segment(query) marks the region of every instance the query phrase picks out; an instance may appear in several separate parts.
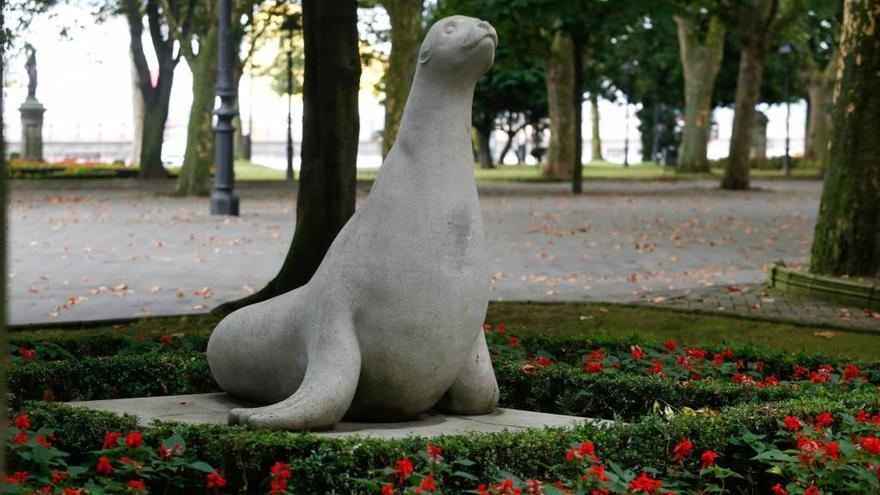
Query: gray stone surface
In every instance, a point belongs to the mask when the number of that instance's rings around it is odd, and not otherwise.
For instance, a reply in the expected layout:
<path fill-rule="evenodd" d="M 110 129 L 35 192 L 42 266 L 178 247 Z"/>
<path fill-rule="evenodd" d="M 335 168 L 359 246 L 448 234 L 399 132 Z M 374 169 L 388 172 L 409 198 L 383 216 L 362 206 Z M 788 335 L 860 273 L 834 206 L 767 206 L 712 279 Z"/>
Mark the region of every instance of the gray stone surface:
<path fill-rule="evenodd" d="M 359 436 L 377 438 L 399 438 L 411 436 L 428 437 L 473 433 L 487 433 L 522 430 L 527 428 L 570 427 L 589 422 L 604 426 L 612 425 L 611 421 L 509 409 L 497 408 L 493 413 L 483 415 L 453 416 L 430 412 L 422 415 L 414 421 L 391 423 L 364 423 L 340 422 L 332 430 L 316 432 L 319 436 L 332 437 Z M 248 405 L 224 393 L 182 395 L 76 402 L 70 402 L 69 405 L 111 412 L 129 414 L 137 417 L 139 425 L 146 427 L 155 420 L 193 424 L 226 424 L 229 411 L 233 408 Z"/>
<path fill-rule="evenodd" d="M 465 16 L 453 16 L 434 23 L 421 47 L 418 64 L 397 137 L 366 200 L 338 234 L 310 282 L 295 290 L 231 313 L 213 330 L 206 351 L 212 375 L 222 389 L 236 397 L 268 406 L 230 410 L 230 423 L 284 430 L 328 429 L 345 417 L 357 421 L 397 421 L 415 418 L 432 408 L 455 414 L 484 414 L 493 411 L 499 394 L 482 327 L 488 302 L 489 276 L 482 218 L 472 167 L 472 152 L 469 132 L 474 85 L 492 63 L 498 36 L 488 23 Z"/>
<path fill-rule="evenodd" d="M 788 263 L 807 262 L 821 187 L 821 181 L 754 181 L 755 192 L 718 191 L 717 181 L 648 182 L 642 181 L 585 181 L 585 195 L 572 197 L 569 184 L 478 183 L 486 233 L 491 300 L 642 302 L 682 290 L 762 283 L 767 279 L 763 266 L 781 258 Z M 239 183 L 236 190 L 242 199 L 242 216 L 233 220 L 208 216 L 208 199 L 171 197 L 173 182 L 57 180 L 53 181 L 13 181 L 9 206 L 9 317 L 12 324 L 117 318 L 169 314 L 196 314 L 262 287 L 280 268 L 292 236 L 296 197 L 295 186 L 283 183 Z M 358 185 L 359 208 L 369 189 L 369 184 Z"/>

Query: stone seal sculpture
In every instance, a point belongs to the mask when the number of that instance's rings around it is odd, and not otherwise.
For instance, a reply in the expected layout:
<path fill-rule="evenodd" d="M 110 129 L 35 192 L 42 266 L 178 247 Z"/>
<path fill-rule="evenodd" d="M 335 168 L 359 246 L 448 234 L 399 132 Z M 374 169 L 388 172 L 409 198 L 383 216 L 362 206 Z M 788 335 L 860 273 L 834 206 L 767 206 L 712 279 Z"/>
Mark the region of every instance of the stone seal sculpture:
<path fill-rule="evenodd" d="M 483 414 L 493 411 L 498 401 L 498 389 L 482 327 L 487 307 L 489 282 L 482 218 L 474 178 L 470 135 L 472 99 L 476 80 L 492 65 L 498 35 L 488 22 L 456 15 L 434 23 L 420 49 L 419 61 L 397 138 L 366 201 L 338 234 L 312 279 L 302 287 L 269 300 L 240 309 L 222 320 L 210 337 L 207 354 L 211 372 L 221 388 L 237 398 L 268 406 L 230 410 L 229 423 L 252 427 L 288 430 L 330 429 L 344 417 L 356 421 L 380 422 L 410 420 L 431 409 L 452 414 Z"/>

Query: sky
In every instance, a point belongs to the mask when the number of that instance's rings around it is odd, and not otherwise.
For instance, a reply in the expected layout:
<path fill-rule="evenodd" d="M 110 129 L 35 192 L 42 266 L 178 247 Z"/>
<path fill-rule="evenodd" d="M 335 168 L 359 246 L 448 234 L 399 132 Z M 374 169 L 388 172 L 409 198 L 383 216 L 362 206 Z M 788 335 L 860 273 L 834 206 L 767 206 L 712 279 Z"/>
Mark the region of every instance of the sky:
<path fill-rule="evenodd" d="M 43 142 L 118 142 L 131 140 L 133 109 L 128 27 L 123 17 L 113 17 L 99 23 L 88 9 L 74 5 L 60 5 L 54 15 L 38 17 L 17 36 L 13 49 L 8 52 L 4 67 L 4 117 L 7 141 L 15 145 L 20 139 L 20 119 L 17 109 L 27 95 L 27 77 L 24 67 L 23 43 L 28 42 L 37 49 L 38 82 L 37 97 L 47 110 L 44 116 Z M 246 74 L 241 80 L 239 91 L 241 117 L 247 122 L 249 112 L 253 112 L 253 141 L 284 141 L 286 134 L 287 100 L 272 92 L 268 77 L 249 78 Z M 183 154 L 191 94 L 191 74 L 183 59 L 176 69 L 166 133 L 165 158 L 176 162 Z M 363 74 L 360 98 L 361 141 L 370 141 L 383 126 L 381 96 L 372 88 L 381 74 L 368 68 Z M 622 149 L 626 126 L 626 110 L 621 103 L 602 100 L 600 104 L 601 132 L 606 149 Z M 770 155 L 781 155 L 784 137 L 785 107 L 760 105 L 769 117 L 768 134 Z M 733 113 L 732 109 L 720 108 L 715 111 L 714 117 L 718 124 L 718 139 L 709 143 L 710 159 L 726 156 Z M 792 106 L 791 125 L 792 153 L 802 153 L 806 104 L 800 102 Z M 301 134 L 302 103 L 295 96 L 293 119 L 295 141 Z M 629 135 L 631 142 L 638 142 L 637 120 L 632 117 L 634 107 L 630 107 Z M 380 9 L 364 19 L 386 25 L 387 19 Z M 589 139 L 589 102 L 584 107 L 584 136 Z M 275 44 L 269 43 L 269 48 L 258 56 L 271 61 Z M 66 39 L 59 36 L 62 26 L 72 26 Z M 631 145 L 631 160 L 638 160 L 635 147 Z M 621 153 L 607 157 L 622 162 Z M 379 166 L 375 159 L 363 160 L 373 166 Z M 281 162 L 273 161 L 270 166 L 282 166 Z M 144 45 L 151 46 L 145 34 Z"/>

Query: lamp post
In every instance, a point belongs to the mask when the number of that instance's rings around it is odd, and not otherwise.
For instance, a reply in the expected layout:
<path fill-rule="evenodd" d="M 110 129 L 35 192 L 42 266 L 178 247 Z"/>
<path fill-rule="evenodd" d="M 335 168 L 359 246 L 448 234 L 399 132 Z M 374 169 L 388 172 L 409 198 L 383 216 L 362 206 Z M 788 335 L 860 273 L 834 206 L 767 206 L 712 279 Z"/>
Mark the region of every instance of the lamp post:
<path fill-rule="evenodd" d="M 239 198 L 234 194 L 233 147 L 234 128 L 231 121 L 238 114 L 235 104 L 237 89 L 234 83 L 232 72 L 232 34 L 230 24 L 230 0 L 219 0 L 218 40 L 219 44 L 218 73 L 216 93 L 220 100 L 220 105 L 214 112 L 217 117 L 217 122 L 214 129 L 215 135 L 215 179 L 210 202 L 210 214 L 215 215 L 239 216 Z"/>
<path fill-rule="evenodd" d="M 287 16 L 282 25 L 282 30 L 287 33 L 286 37 L 288 41 L 286 52 L 287 86 L 286 90 L 287 96 L 287 129 L 286 168 L 286 178 L 289 182 L 294 180 L 293 159 L 292 109 L 293 77 L 292 71 L 293 67 L 292 62 L 293 36 L 294 32 L 300 29 L 301 15 L 300 11 Z"/>
<path fill-rule="evenodd" d="M 624 152 L 624 161 L 623 166 L 628 168 L 629 164 L 628 156 L 629 146 L 629 105 L 633 87 L 632 76 L 633 72 L 635 71 L 637 62 L 633 61 L 624 63 L 621 68 L 626 75 L 627 83 L 627 90 L 625 112 L 625 129 Z"/>
<path fill-rule="evenodd" d="M 785 131 L 785 149 L 782 164 L 783 173 L 786 177 L 790 175 L 790 115 L 791 111 L 790 94 L 791 79 L 790 74 L 790 70 L 785 71 L 784 92 L 784 98 L 786 106 Z M 795 51 L 793 45 L 786 43 L 780 47 L 778 52 L 786 58 L 786 67 L 789 69 L 789 56 Z"/>

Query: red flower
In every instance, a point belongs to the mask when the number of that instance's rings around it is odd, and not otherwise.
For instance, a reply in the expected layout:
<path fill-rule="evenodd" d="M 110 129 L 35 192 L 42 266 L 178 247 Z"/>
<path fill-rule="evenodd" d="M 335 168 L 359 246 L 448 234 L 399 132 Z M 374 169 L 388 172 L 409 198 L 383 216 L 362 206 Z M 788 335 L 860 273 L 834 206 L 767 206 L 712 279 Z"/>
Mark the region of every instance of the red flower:
<path fill-rule="evenodd" d="M 594 478 L 599 481 L 609 481 L 604 465 L 598 464 L 594 464 L 590 472 L 586 473 L 582 478 L 583 479 Z"/>
<path fill-rule="evenodd" d="M 519 339 L 518 338 L 514 336 L 510 336 L 509 341 L 509 347 L 512 349 L 514 349 L 517 345 L 519 341 Z"/>
<path fill-rule="evenodd" d="M 786 416 L 783 421 L 785 426 L 787 430 L 791 431 L 795 431 L 800 430 L 803 426 L 799 419 L 796 417 L 790 416 Z"/>
<path fill-rule="evenodd" d="M 863 409 L 858 411 L 855 417 L 856 422 L 863 423 L 867 423 L 871 422 L 871 418 L 869 414 L 864 411 Z"/>
<path fill-rule="evenodd" d="M 81 489 L 77 489 L 69 488 L 69 487 L 64 489 L 63 495 L 82 495 L 82 491 Z"/>
<path fill-rule="evenodd" d="M 652 495 L 662 488 L 662 481 L 650 478 L 644 471 L 639 476 L 630 483 L 628 490 L 634 493 L 643 493 Z"/>
<path fill-rule="evenodd" d="M 824 370 L 820 369 L 821 370 L 811 372 L 809 381 L 812 383 L 825 383 L 829 382 L 831 378 L 830 373 Z"/>
<path fill-rule="evenodd" d="M 101 475 L 106 476 L 112 473 L 113 469 L 109 458 L 105 457 L 100 457 L 98 463 L 96 467 L 96 472 Z"/>
<path fill-rule="evenodd" d="M 24 361 L 33 361 L 36 357 L 36 350 L 30 350 L 21 346 L 18 350 L 18 354 L 21 356 Z"/>
<path fill-rule="evenodd" d="M 585 371 L 590 374 L 597 373 L 601 373 L 602 371 L 602 364 L 601 362 L 591 361 L 592 362 L 588 362 L 586 368 L 585 366 Z"/>
<path fill-rule="evenodd" d="M 104 445 L 103 443 L 102 449 L 107 449 L 116 448 L 118 445 L 118 441 L 121 435 L 120 433 L 116 432 L 109 432 L 105 434 Z"/>
<path fill-rule="evenodd" d="M 670 339 L 665 342 L 664 346 L 668 351 L 673 352 L 677 349 L 677 343 L 674 339 Z"/>
<path fill-rule="evenodd" d="M 47 440 L 45 436 L 41 435 L 40 436 L 36 436 L 34 439 L 37 443 L 46 448 L 50 448 L 51 446 L 51 442 Z"/>
<path fill-rule="evenodd" d="M 389 484 L 383 484 L 381 490 L 381 495 L 394 495 L 395 493 L 393 486 Z"/>
<path fill-rule="evenodd" d="M 29 439 L 27 435 L 24 430 L 20 430 L 13 439 L 13 443 L 17 445 L 22 445 L 28 443 Z"/>
<path fill-rule="evenodd" d="M 808 372 L 807 368 L 801 365 L 796 365 L 792 373 L 793 377 L 798 378 L 806 375 Z"/>
<path fill-rule="evenodd" d="M 849 381 L 854 380 L 860 376 L 860 371 L 858 367 L 854 364 L 850 364 L 845 366 L 843 375 L 844 379 Z"/>
<path fill-rule="evenodd" d="M 566 453 L 566 461 L 571 461 L 576 459 L 580 460 L 586 456 L 598 462 L 598 458 L 595 453 L 595 445 L 589 441 L 584 441 L 576 448 L 569 448 Z"/>
<path fill-rule="evenodd" d="M 824 447 L 825 451 L 824 456 L 838 462 L 840 461 L 840 447 L 837 443 L 832 441 L 827 443 Z"/>
<path fill-rule="evenodd" d="M 601 361 L 605 359 L 605 354 L 603 349 L 598 349 L 591 352 L 585 360 L 584 362 L 593 361 Z"/>
<path fill-rule="evenodd" d="M 31 428 L 31 423 L 27 414 L 23 413 L 15 418 L 14 423 L 15 427 L 21 430 L 27 430 Z"/>
<path fill-rule="evenodd" d="M 871 453 L 876 455 L 880 455 L 880 438 L 876 437 L 862 437 L 860 440 L 860 444 L 863 449 Z"/>
<path fill-rule="evenodd" d="M 505 323 L 500 323 L 497 328 L 497 332 L 501 334 L 503 334 L 505 333 L 506 325 Z"/>
<path fill-rule="evenodd" d="M 127 435 L 126 440 L 126 446 L 130 448 L 137 448 L 142 446 L 143 439 L 143 435 L 139 432 L 132 432 Z"/>
<path fill-rule="evenodd" d="M 442 448 L 438 446 L 431 444 L 427 444 L 426 450 L 432 461 L 433 460 L 437 460 L 441 458 L 442 454 Z"/>
<path fill-rule="evenodd" d="M 550 359 L 546 357 L 542 356 L 537 358 L 536 362 L 541 366 L 545 367 L 549 366 L 553 364 L 551 359 Z"/>
<path fill-rule="evenodd" d="M 789 492 L 778 483 L 771 488 L 771 490 L 774 495 L 789 495 Z"/>
<path fill-rule="evenodd" d="M 414 491 L 415 494 L 419 494 L 426 491 L 430 492 L 434 492 L 437 488 L 437 484 L 434 479 L 434 473 L 430 473 L 426 478 L 423 478 L 420 484 Z"/>
<path fill-rule="evenodd" d="M 821 491 L 815 486 L 810 486 L 804 490 L 804 495 L 821 495 Z"/>
<path fill-rule="evenodd" d="M 158 342 L 159 342 L 166 346 L 171 344 L 173 340 L 173 336 L 169 334 L 165 333 L 164 333 L 158 338 Z"/>
<path fill-rule="evenodd" d="M 630 347 L 632 358 L 637 361 L 638 361 L 645 357 L 645 354 L 639 345 L 634 345 Z"/>
<path fill-rule="evenodd" d="M 62 482 L 71 475 L 66 471 L 60 472 L 52 470 L 51 473 L 52 484 L 58 484 Z"/>
<path fill-rule="evenodd" d="M 659 360 L 655 359 L 652 366 L 648 369 L 648 373 L 650 374 L 657 375 L 662 375 L 663 373 L 664 366 Z"/>
<path fill-rule="evenodd" d="M 413 466 L 411 462 L 407 457 L 403 459 L 399 460 L 394 463 L 394 472 L 398 477 L 398 483 L 403 484 L 404 480 L 408 478 L 413 471 Z"/>
<path fill-rule="evenodd" d="M 715 465 L 715 461 L 720 455 L 710 450 L 705 450 L 701 455 L 701 469 L 706 469 L 711 466 Z"/>
<path fill-rule="evenodd" d="M 291 473 L 289 469 L 289 464 L 278 461 L 270 468 L 270 473 L 273 478 L 288 479 L 291 477 Z"/>
<path fill-rule="evenodd" d="M 691 441 L 681 436 L 681 440 L 674 448 L 674 459 L 677 461 L 681 461 L 686 457 L 690 456 L 693 450 L 693 445 Z"/>
<path fill-rule="evenodd" d="M 130 480 L 128 484 L 129 490 L 133 493 L 142 493 L 146 488 L 145 484 L 139 480 Z"/>
<path fill-rule="evenodd" d="M 831 425 L 834 421 L 830 412 L 823 412 L 815 417 L 816 422 L 816 426 L 821 427 L 826 427 Z"/>
<path fill-rule="evenodd" d="M 175 445 L 171 450 L 163 445 L 158 446 L 158 456 L 161 461 L 166 461 L 171 459 L 175 453 L 179 445 Z"/>
<path fill-rule="evenodd" d="M 11 476 L 4 474 L 4 482 L 11 484 L 20 484 L 25 482 L 29 478 L 29 473 L 25 471 L 16 472 Z"/>
<path fill-rule="evenodd" d="M 215 472 L 206 475 L 206 483 L 208 488 L 221 488 L 227 484 L 226 478 L 223 478 L 215 469 Z"/>

